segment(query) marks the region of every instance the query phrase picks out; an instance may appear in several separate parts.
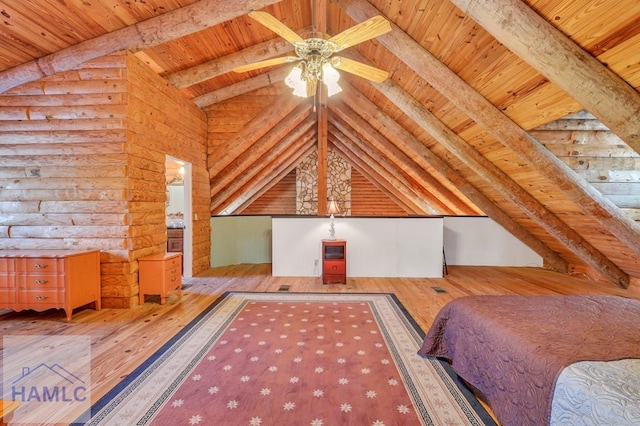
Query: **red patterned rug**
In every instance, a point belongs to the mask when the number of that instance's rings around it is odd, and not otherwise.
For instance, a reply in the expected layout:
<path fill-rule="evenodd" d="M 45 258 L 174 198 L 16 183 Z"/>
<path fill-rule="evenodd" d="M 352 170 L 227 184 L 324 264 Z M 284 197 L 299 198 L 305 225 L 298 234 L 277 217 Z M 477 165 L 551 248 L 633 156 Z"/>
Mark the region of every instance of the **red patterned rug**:
<path fill-rule="evenodd" d="M 424 335 L 392 294 L 227 293 L 206 310 L 177 336 L 92 407 L 90 424 L 227 425 L 307 425 L 316 426 L 339 425 L 481 425 L 494 423 L 470 393 L 458 381 L 446 364 L 434 359 L 424 359 L 416 354 Z"/>

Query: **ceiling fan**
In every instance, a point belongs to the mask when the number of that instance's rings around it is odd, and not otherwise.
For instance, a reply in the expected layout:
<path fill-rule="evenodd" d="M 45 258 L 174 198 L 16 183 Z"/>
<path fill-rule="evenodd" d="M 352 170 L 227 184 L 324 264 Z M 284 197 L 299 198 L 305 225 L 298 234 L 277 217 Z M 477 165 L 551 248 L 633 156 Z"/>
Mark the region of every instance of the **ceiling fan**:
<path fill-rule="evenodd" d="M 293 44 L 297 56 L 288 56 L 275 58 L 257 62 L 234 68 L 233 71 L 240 73 L 286 63 L 299 62 L 286 78 L 285 83 L 294 90 L 294 95 L 306 97 L 315 95 L 318 81 L 324 82 L 327 86 L 329 96 L 341 91 L 338 84 L 339 74 L 336 70 L 344 71 L 375 82 L 381 83 L 389 76 L 388 72 L 347 58 L 332 55 L 354 45 L 374 38 L 391 31 L 391 24 L 381 16 L 375 16 L 356 25 L 328 39 L 311 37 L 304 39 L 269 13 L 260 11 L 249 12 L 250 17 L 263 25 Z"/>

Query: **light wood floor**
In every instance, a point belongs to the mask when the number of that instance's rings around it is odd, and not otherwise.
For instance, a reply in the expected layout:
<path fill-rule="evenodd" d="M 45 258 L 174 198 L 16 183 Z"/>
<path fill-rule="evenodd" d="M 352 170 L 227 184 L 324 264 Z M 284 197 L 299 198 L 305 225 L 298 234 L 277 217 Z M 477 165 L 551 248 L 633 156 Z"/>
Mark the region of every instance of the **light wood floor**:
<path fill-rule="evenodd" d="M 320 278 L 271 277 L 271 265 L 241 265 L 212 269 L 196 278 L 185 279 L 185 288 L 181 298 L 171 294 L 163 307 L 149 297 L 143 306 L 127 310 L 104 309 L 100 311 L 89 309 L 75 310 L 71 323 L 66 323 L 63 310 L 53 310 L 40 313 L 29 311 L 20 312 L 0 311 L 0 328 L 3 335 L 90 335 L 92 339 L 92 397 L 95 402 L 222 294 L 227 291 L 250 291 L 275 292 L 283 285 L 289 285 L 291 292 L 361 292 L 394 293 L 425 332 L 440 308 L 450 300 L 467 295 L 500 295 L 505 294 L 526 295 L 549 294 L 613 294 L 640 299 L 638 293 L 534 268 L 449 267 L 449 274 L 441 279 L 373 278 L 349 278 L 347 284 L 322 285 Z M 432 287 L 440 287 L 446 293 L 436 293 Z"/>

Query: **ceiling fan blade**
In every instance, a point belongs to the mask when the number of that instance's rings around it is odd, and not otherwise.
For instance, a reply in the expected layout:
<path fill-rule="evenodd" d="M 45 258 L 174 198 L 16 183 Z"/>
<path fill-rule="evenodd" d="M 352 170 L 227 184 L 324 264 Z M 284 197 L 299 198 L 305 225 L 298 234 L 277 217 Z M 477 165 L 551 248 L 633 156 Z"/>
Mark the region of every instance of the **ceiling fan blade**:
<path fill-rule="evenodd" d="M 257 21 L 263 25 L 283 38 L 291 43 L 298 42 L 302 42 L 303 40 L 299 35 L 285 25 L 272 15 L 266 12 L 260 11 L 253 11 L 248 14 L 251 18 Z"/>
<path fill-rule="evenodd" d="M 336 52 L 365 41 L 379 36 L 391 31 L 392 29 L 391 24 L 383 17 L 379 15 L 362 22 L 332 37 L 328 40 L 338 45 Z"/>
<path fill-rule="evenodd" d="M 241 73 L 254 70 L 281 64 L 298 61 L 301 59 L 298 57 L 285 56 L 287 57 L 279 57 L 261 61 L 245 65 L 240 66 L 232 69 L 233 72 Z"/>
<path fill-rule="evenodd" d="M 343 57 L 333 57 L 331 60 L 331 64 L 337 69 L 359 76 L 377 83 L 381 83 L 387 79 L 389 75 L 389 72 Z"/>

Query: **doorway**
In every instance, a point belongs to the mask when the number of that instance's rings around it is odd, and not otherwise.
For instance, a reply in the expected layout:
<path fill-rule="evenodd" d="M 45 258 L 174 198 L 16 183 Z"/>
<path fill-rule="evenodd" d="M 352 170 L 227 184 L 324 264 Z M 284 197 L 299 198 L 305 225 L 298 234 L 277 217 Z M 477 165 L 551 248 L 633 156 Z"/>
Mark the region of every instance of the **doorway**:
<path fill-rule="evenodd" d="M 193 254 L 192 249 L 193 234 L 192 205 L 192 166 L 189 162 L 167 155 L 165 163 L 167 199 L 165 215 L 166 215 L 166 223 L 169 234 L 174 235 L 177 231 L 182 230 L 182 245 L 178 248 L 169 241 L 168 248 L 172 251 L 182 251 L 183 255 L 183 277 L 192 277 Z"/>

